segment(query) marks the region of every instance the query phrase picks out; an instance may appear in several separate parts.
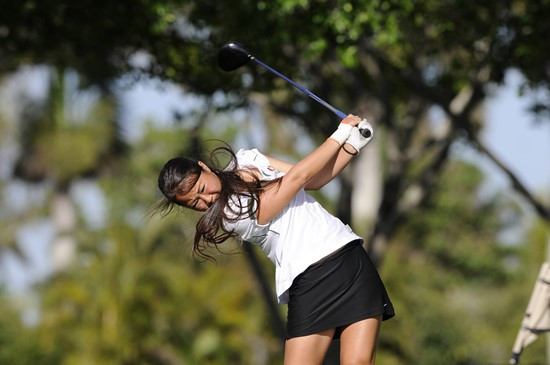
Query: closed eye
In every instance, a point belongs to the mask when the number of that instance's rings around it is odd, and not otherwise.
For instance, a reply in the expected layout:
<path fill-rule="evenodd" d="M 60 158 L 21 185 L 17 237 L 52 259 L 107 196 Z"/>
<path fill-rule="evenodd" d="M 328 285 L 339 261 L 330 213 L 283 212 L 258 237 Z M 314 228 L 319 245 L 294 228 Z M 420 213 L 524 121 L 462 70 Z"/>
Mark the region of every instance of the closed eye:
<path fill-rule="evenodd" d="M 199 194 L 202 194 L 205 190 L 205 185 L 202 185 L 200 189 Z M 196 208 L 198 204 L 198 200 L 199 199 L 195 200 L 192 206 L 194 208 Z"/>

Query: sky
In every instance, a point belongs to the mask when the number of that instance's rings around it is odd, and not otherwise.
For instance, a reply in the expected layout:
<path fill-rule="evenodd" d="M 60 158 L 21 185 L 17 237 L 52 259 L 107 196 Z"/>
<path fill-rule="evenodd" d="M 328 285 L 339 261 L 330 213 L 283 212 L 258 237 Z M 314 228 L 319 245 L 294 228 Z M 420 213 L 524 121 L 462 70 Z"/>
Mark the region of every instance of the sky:
<path fill-rule="evenodd" d="M 517 71 L 512 71 L 507 74 L 506 82 L 509 87 L 498 90 L 493 100 L 488 104 L 486 113 L 489 122 L 483 134 L 483 138 L 489 149 L 511 168 L 529 188 L 540 192 L 546 196 L 546 200 L 550 202 L 550 120 L 537 123 L 526 111 L 529 105 L 527 98 L 519 98 L 516 90 L 521 80 L 521 76 Z M 526 97 L 533 97 L 532 93 Z"/>
<path fill-rule="evenodd" d="M 536 191 L 550 201 L 550 122 L 535 124 L 532 118 L 527 112 L 528 100 L 517 95 L 516 88 L 522 77 L 516 72 L 510 72 L 507 76 L 506 87 L 498 89 L 485 107 L 487 123 L 482 136 L 488 148 L 512 170 L 528 188 Z M 198 101 L 183 94 L 177 86 L 166 86 L 163 91 L 156 90 L 154 83 L 143 82 L 125 93 L 123 104 L 127 112 L 126 131 L 128 138 L 133 139 L 139 137 L 140 121 L 151 119 L 167 126 L 172 122 L 172 110 L 180 110 L 191 107 Z M 20 291 L 49 272 L 49 264 L 43 258 L 49 255 L 48 243 L 53 237 L 54 232 L 46 222 L 39 223 L 20 233 L 19 239 L 29 256 L 28 263 L 23 265 L 12 258 L 0 261 L 0 275 L 6 275 L 9 287 L 14 291 Z M 506 178 L 489 162 L 471 149 L 466 148 L 459 151 L 464 157 L 479 164 L 487 174 L 488 184 L 493 187 L 505 189 L 509 184 Z M 96 186 L 87 186 L 83 183 L 76 187 L 76 195 L 86 197 L 92 201 L 101 200 L 101 194 Z M 79 205 L 90 210 L 89 215 L 92 220 L 104 216 L 98 204 L 92 204 L 83 200 Z M 36 240 L 37 234 L 43 240 Z"/>

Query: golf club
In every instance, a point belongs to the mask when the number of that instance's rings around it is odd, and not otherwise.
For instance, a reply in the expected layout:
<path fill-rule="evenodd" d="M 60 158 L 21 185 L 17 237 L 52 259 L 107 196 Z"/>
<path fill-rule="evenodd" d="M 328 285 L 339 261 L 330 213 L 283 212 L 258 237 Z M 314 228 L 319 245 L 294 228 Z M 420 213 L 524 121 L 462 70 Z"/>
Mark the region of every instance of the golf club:
<path fill-rule="evenodd" d="M 219 49 L 217 58 L 220 68 L 225 71 L 228 72 L 235 70 L 252 61 L 262 66 L 291 84 L 304 93 L 337 115 L 340 119 L 344 119 L 348 115 L 334 107 L 299 84 L 259 60 L 248 52 L 242 44 L 235 42 L 228 42 Z M 360 129 L 361 134 L 366 138 L 371 137 L 372 133 L 370 129 Z"/>

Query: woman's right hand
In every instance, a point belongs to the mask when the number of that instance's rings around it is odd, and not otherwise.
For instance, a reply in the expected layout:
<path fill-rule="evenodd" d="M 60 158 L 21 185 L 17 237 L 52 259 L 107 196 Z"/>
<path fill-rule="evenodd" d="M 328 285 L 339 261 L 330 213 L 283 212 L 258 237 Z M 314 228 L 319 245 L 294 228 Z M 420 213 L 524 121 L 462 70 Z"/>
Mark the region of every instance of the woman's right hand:
<path fill-rule="evenodd" d="M 337 142 L 341 147 L 345 143 L 349 136 L 353 128 L 357 126 L 361 121 L 360 117 L 351 114 L 342 120 L 337 129 L 329 138 Z"/>
<path fill-rule="evenodd" d="M 350 124 L 355 127 L 358 126 L 359 122 L 360 124 L 362 120 L 363 119 L 358 116 L 357 116 L 350 114 L 348 116 L 341 121 L 341 123 Z"/>

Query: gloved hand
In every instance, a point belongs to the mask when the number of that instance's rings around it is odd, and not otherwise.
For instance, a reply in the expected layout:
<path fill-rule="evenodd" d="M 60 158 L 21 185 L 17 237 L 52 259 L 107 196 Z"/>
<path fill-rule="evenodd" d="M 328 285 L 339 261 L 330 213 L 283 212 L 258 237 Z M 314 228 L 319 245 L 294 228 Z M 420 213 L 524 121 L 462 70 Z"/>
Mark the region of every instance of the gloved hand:
<path fill-rule="evenodd" d="M 357 128 L 350 124 L 345 122 L 341 122 L 338 127 L 336 131 L 328 138 L 333 139 L 337 142 L 342 146 L 346 141 L 350 135 L 351 131 Z"/>
<path fill-rule="evenodd" d="M 352 129 L 348 138 L 346 142 L 350 145 L 359 153 L 360 150 L 367 145 L 374 135 L 374 130 L 371 124 L 364 118 L 357 126 Z M 363 135 L 369 135 L 368 137 L 364 137 Z M 366 131 L 370 131 L 370 135 L 368 132 Z"/>

